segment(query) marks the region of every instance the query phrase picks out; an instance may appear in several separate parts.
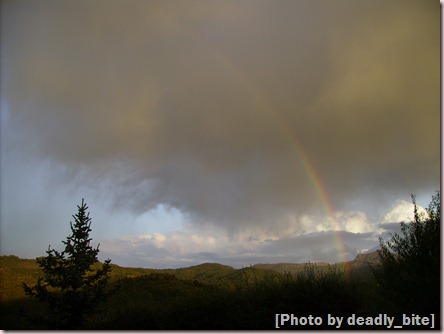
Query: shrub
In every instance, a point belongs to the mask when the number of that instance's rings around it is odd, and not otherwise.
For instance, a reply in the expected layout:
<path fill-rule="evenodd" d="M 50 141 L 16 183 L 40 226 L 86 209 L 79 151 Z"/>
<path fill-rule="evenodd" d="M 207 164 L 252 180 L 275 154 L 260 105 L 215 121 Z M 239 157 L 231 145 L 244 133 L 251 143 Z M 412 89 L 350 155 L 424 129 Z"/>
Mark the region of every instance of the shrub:
<path fill-rule="evenodd" d="M 379 286 L 382 295 L 391 303 L 395 311 L 405 313 L 409 312 L 416 313 L 439 313 L 440 307 L 440 194 L 437 190 L 425 214 L 419 214 L 414 195 L 411 196 L 414 208 L 414 221 L 407 224 L 402 221 L 401 226 L 402 236 L 397 234 L 392 235 L 390 240 L 386 242 L 380 239 L 381 249 L 379 253 L 381 265 L 373 269 L 374 274 Z"/>

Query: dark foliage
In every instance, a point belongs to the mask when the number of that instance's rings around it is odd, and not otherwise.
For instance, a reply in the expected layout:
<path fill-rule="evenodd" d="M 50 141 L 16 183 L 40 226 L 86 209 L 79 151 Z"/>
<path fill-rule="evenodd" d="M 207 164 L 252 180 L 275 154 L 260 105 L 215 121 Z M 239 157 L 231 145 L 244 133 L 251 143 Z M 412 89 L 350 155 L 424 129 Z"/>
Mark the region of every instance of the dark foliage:
<path fill-rule="evenodd" d="M 107 295 L 107 285 L 111 269 L 110 260 L 106 260 L 100 268 L 94 269 L 98 261 L 97 257 L 100 247 L 94 248 L 90 245 L 91 220 L 86 203 L 82 202 L 78 209 L 77 215 L 73 215 L 74 223 L 70 222 L 71 234 L 64 243 L 65 249 L 61 252 L 48 248 L 46 257 L 37 257 L 37 262 L 44 273 L 44 277 L 39 277 L 36 285 L 31 287 L 23 282 L 23 287 L 26 294 L 48 304 L 51 313 L 48 321 L 51 327 L 67 329 L 76 328 L 82 324 L 85 314 L 92 311 Z"/>
<path fill-rule="evenodd" d="M 419 314 L 440 313 L 440 194 L 438 190 L 433 197 L 426 214 L 419 214 L 414 195 L 411 196 L 414 208 L 414 221 L 407 223 L 401 223 L 402 236 L 398 234 L 392 235 L 390 240 L 385 242 L 380 238 L 381 249 L 379 253 L 381 261 L 381 266 L 374 268 L 374 273 L 380 288 L 381 293 L 393 310 L 400 313 L 414 313 Z"/>

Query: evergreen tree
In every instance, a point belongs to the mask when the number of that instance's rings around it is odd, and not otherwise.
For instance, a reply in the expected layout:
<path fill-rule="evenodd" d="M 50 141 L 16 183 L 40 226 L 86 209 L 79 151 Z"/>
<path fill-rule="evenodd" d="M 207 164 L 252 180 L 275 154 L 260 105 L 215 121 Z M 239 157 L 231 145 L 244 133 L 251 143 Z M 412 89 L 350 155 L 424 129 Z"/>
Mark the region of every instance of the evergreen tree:
<path fill-rule="evenodd" d="M 81 325 L 86 314 L 92 311 L 107 295 L 107 285 L 111 269 L 110 264 L 111 260 L 106 260 L 101 266 L 97 267 L 98 261 L 99 246 L 93 248 L 90 243 L 91 221 L 86 203 L 82 198 L 82 202 L 78 209 L 77 215 L 73 215 L 74 223 L 70 222 L 71 232 L 66 241 L 62 241 L 65 246 L 64 251 L 59 252 L 48 247 L 47 256 L 37 258 L 37 262 L 44 272 L 44 277 L 39 278 L 36 285 L 30 287 L 23 282 L 24 290 L 26 294 L 48 303 L 52 313 L 51 317 L 56 327 L 71 329 Z"/>

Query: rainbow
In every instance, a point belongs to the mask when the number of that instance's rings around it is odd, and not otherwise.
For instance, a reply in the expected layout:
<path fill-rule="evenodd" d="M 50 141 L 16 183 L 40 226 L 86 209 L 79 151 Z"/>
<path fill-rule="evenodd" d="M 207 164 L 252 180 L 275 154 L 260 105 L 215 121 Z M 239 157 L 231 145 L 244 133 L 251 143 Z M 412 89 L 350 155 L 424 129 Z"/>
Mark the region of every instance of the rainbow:
<path fill-rule="evenodd" d="M 297 159 L 301 163 L 308 178 L 327 216 L 331 222 L 332 230 L 334 234 L 334 241 L 338 252 L 343 262 L 348 262 L 346 254 L 345 243 L 340 231 L 335 212 L 329 198 L 328 193 L 315 167 L 311 162 L 307 153 L 305 152 L 296 135 L 283 120 L 279 117 L 279 113 L 267 97 L 245 74 L 236 64 L 229 59 L 219 50 L 214 48 L 210 45 L 199 40 L 183 26 L 179 26 L 175 23 L 168 19 L 168 23 L 178 33 L 189 39 L 195 45 L 202 49 L 210 56 L 238 81 L 254 99 L 257 104 L 263 107 L 275 124 L 278 130 L 283 133 Z M 346 277 L 349 277 L 349 269 L 345 265 L 344 272 Z"/>

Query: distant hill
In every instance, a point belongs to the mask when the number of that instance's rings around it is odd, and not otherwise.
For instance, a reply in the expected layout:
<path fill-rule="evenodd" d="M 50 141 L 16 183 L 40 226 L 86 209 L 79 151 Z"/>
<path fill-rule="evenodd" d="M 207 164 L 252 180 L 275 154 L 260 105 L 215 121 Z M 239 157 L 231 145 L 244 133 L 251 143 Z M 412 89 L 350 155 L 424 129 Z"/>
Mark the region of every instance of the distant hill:
<path fill-rule="evenodd" d="M 323 271 L 327 270 L 333 266 L 335 266 L 339 269 L 347 269 L 354 277 L 358 278 L 362 278 L 367 276 L 371 274 L 369 266 L 373 265 L 377 265 L 379 262 L 379 258 L 378 251 L 374 251 L 376 252 L 368 253 L 358 254 L 354 260 L 346 262 L 342 262 L 336 263 L 332 265 L 328 263 L 324 262 L 317 262 L 313 263 L 319 271 Z M 291 273 L 296 274 L 303 271 L 307 263 L 278 263 L 276 264 L 256 264 L 252 267 L 254 268 L 272 270 L 277 271 L 282 273 L 287 272 Z"/>
<path fill-rule="evenodd" d="M 373 251 L 375 252 L 368 253 L 358 254 L 354 261 L 346 262 L 346 263 L 353 268 L 359 268 L 365 266 L 366 268 L 369 264 L 372 265 L 376 265 L 380 263 L 380 261 L 378 251 Z"/>
<path fill-rule="evenodd" d="M 217 285 L 221 284 L 234 286 L 239 284 L 250 283 L 255 280 L 259 280 L 268 277 L 272 277 L 279 273 L 287 272 L 296 274 L 304 270 L 306 264 L 285 263 L 269 264 L 257 264 L 250 267 L 239 269 L 235 269 L 229 266 L 216 263 L 204 263 L 199 265 L 184 268 L 174 269 L 160 269 L 128 268 L 112 264 L 111 278 L 113 281 L 124 278 L 133 278 L 146 275 L 157 274 L 171 275 L 180 280 L 187 281 L 195 281 L 199 283 Z M 23 282 L 31 285 L 35 284 L 39 276 L 43 276 L 42 272 L 35 260 L 27 259 L 22 259 L 13 255 L 8 256 L 0 256 L 0 300 L 9 300 L 15 298 L 25 297 L 22 286 Z M 340 263 L 333 265 L 323 262 L 314 263 L 318 270 L 323 271 L 335 266 L 340 270 L 347 269 L 357 278 L 365 278 L 372 274 L 368 264 L 375 265 L 379 260 L 377 252 L 366 254 L 360 254 L 352 261 Z"/>
<path fill-rule="evenodd" d="M 255 268 L 274 270 L 280 272 L 284 272 L 297 273 L 303 271 L 306 265 L 306 263 L 277 263 L 275 264 L 256 264 L 252 266 Z M 318 268 L 322 268 L 330 266 L 331 265 L 325 262 L 317 262 L 312 264 Z"/>
<path fill-rule="evenodd" d="M 207 283 L 215 284 L 231 274 L 237 270 L 232 267 L 216 263 L 204 263 L 202 264 L 185 268 L 174 269 L 158 270 L 173 275 L 177 278 L 183 280 L 189 280 L 202 282 Z"/>

